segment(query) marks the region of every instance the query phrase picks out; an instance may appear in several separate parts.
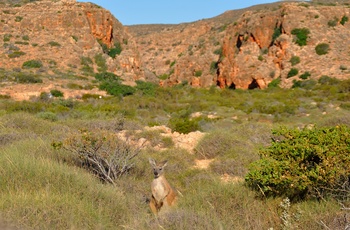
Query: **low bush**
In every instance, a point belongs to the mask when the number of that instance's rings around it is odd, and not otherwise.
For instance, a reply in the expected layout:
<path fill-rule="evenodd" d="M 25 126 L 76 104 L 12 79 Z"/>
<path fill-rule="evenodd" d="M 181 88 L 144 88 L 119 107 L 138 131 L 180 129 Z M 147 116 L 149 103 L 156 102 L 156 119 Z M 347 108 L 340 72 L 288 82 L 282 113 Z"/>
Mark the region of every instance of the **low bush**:
<path fill-rule="evenodd" d="M 277 78 L 273 80 L 268 84 L 268 88 L 275 88 L 279 87 L 279 85 L 281 82 L 281 78 Z"/>
<path fill-rule="evenodd" d="M 288 78 L 290 78 L 297 75 L 299 72 L 300 71 L 296 68 L 290 68 L 292 69 L 288 72 L 287 77 Z"/>
<path fill-rule="evenodd" d="M 61 46 L 58 42 L 52 41 L 51 40 L 48 44 L 53 47 L 60 47 Z"/>
<path fill-rule="evenodd" d="M 329 44 L 325 43 L 321 43 L 319 44 L 315 47 L 316 54 L 317 53 L 319 55 L 324 55 L 328 53 L 330 48 L 329 49 Z"/>
<path fill-rule="evenodd" d="M 15 51 L 9 54 L 8 55 L 9 58 L 16 58 L 24 55 L 27 53 L 20 51 Z"/>
<path fill-rule="evenodd" d="M 109 94 L 115 96 L 126 96 L 134 94 L 136 90 L 133 87 L 126 85 L 121 84 L 117 82 L 105 81 L 101 83 L 100 84 L 99 89 L 104 90 Z"/>
<path fill-rule="evenodd" d="M 306 71 L 306 72 L 300 75 L 299 78 L 304 80 L 308 79 L 311 75 L 310 72 Z"/>
<path fill-rule="evenodd" d="M 302 88 L 310 90 L 315 88 L 317 83 L 317 81 L 310 79 L 312 80 L 301 81 L 303 80 L 294 80 L 293 83 L 292 88 Z"/>
<path fill-rule="evenodd" d="M 307 43 L 307 39 L 310 32 L 311 31 L 307 28 L 296 28 L 292 30 L 291 33 L 292 34 L 296 36 L 295 43 L 299 45 L 300 46 L 305 46 Z"/>
<path fill-rule="evenodd" d="M 194 119 L 184 118 L 171 118 L 169 121 L 169 127 L 174 131 L 185 134 L 199 130 L 200 130 L 200 128 L 198 120 Z"/>
<path fill-rule="evenodd" d="M 63 97 L 64 95 L 62 91 L 55 89 L 51 89 L 53 90 L 50 90 L 51 95 L 54 97 Z"/>
<path fill-rule="evenodd" d="M 349 19 L 345 14 L 341 19 L 340 23 L 341 25 L 345 25 L 346 21 L 347 23 Z"/>
<path fill-rule="evenodd" d="M 37 114 L 37 118 L 38 117 L 45 120 L 51 121 L 53 122 L 58 120 L 58 118 L 56 114 L 52 112 L 41 112 Z"/>
<path fill-rule="evenodd" d="M 136 91 L 136 89 L 130 86 L 121 84 L 122 81 L 119 76 L 109 72 L 104 72 L 102 73 L 95 74 L 95 78 L 100 82 L 99 87 L 101 90 L 105 90 L 108 94 L 115 96 L 125 96 L 134 94 Z"/>
<path fill-rule="evenodd" d="M 31 60 L 27 61 L 22 64 L 22 68 L 41 68 L 43 65 L 41 61 L 39 60 Z"/>
<path fill-rule="evenodd" d="M 62 145 L 65 149 L 73 154 L 80 162 L 82 167 L 86 168 L 98 176 L 103 181 L 114 184 L 117 179 L 130 172 L 134 165 L 133 159 L 139 154 L 140 150 L 132 147 L 127 143 L 118 139 L 114 134 L 103 131 L 96 131 L 92 132 L 85 130 L 77 134 L 75 134 L 68 138 L 62 143 L 55 143 L 54 146 L 58 147 Z"/>
<path fill-rule="evenodd" d="M 260 153 L 261 159 L 251 164 L 249 172 L 246 177 L 246 181 L 249 186 L 261 192 L 266 196 L 286 196 L 293 199 L 303 199 L 313 197 L 323 198 L 329 195 L 334 196 L 340 199 L 349 198 L 349 194 L 350 182 L 349 183 L 350 170 L 348 166 L 350 162 L 350 158 L 348 157 L 350 142 L 350 128 L 346 126 L 337 126 L 332 128 L 293 129 L 281 128 L 273 131 L 273 135 L 272 142 L 270 146 L 261 150 Z"/>
<path fill-rule="evenodd" d="M 101 72 L 106 72 L 108 68 L 108 67 L 106 63 L 106 59 L 104 58 L 102 54 L 96 54 L 94 57 L 95 62 L 98 67 L 98 71 Z"/>
<path fill-rule="evenodd" d="M 338 21 L 338 18 L 334 18 L 333 20 L 329 20 L 327 24 L 328 24 L 329 27 L 335 27 L 338 23 L 339 19 Z"/>
<path fill-rule="evenodd" d="M 202 70 L 197 70 L 196 72 L 195 70 L 194 76 L 198 77 L 202 76 Z"/>
<path fill-rule="evenodd" d="M 137 89 L 135 90 L 142 92 L 143 95 L 155 96 L 156 92 L 156 91 L 158 87 L 157 85 L 151 82 L 139 81 L 140 80 L 136 81 L 137 85 L 135 88 Z"/>
<path fill-rule="evenodd" d="M 290 61 L 292 65 L 292 66 L 296 65 L 300 63 L 300 57 L 298 56 L 292 56 L 290 60 Z"/>
<path fill-rule="evenodd" d="M 21 83 L 42 83 L 43 81 L 39 76 L 31 74 L 20 73 L 16 75 L 15 80 L 16 82 Z"/>

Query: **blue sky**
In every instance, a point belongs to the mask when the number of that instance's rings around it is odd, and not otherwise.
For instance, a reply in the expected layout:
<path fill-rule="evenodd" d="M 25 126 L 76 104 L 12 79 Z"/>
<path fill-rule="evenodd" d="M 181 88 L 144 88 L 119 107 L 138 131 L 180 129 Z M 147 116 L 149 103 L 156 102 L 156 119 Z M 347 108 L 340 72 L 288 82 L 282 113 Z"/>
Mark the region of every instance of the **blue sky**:
<path fill-rule="evenodd" d="M 156 23 L 169 24 L 176 24 L 184 22 L 191 22 L 206 18 L 214 17 L 228 10 L 238 9 L 248 7 L 254 5 L 266 3 L 277 2 L 272 0 L 214 0 L 78 0 L 78 2 L 92 2 L 105 8 L 112 12 L 112 13 L 123 25 L 144 24 L 152 24 Z"/>

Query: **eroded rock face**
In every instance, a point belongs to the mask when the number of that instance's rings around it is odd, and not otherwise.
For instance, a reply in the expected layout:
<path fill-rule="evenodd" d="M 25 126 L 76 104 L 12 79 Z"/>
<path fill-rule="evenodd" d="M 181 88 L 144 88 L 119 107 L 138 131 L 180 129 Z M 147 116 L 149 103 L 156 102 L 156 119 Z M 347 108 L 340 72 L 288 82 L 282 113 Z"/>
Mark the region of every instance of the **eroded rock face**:
<path fill-rule="evenodd" d="M 260 88 L 266 88 L 268 84 L 274 79 L 281 77 L 283 86 L 288 87 L 292 85 L 294 80 L 301 80 L 297 77 L 306 72 L 310 72 L 312 78 L 318 78 L 324 75 L 342 79 L 346 79 L 350 77 L 349 71 L 345 71 L 340 66 L 344 66 L 349 65 L 349 44 L 345 38 L 350 36 L 350 23 L 340 24 L 341 17 L 350 17 L 349 9 L 342 6 L 328 6 L 312 5 L 296 3 L 285 3 L 280 8 L 273 11 L 249 11 L 243 14 L 241 18 L 227 29 L 223 44 L 223 54 L 219 65 L 217 83 L 221 88 L 228 87 L 245 89 Z M 295 43 L 296 36 L 292 34 L 292 30 L 296 28 L 307 28 L 310 32 L 305 46 L 300 46 Z M 315 51 L 315 47 L 321 43 L 327 43 L 330 47 L 330 51 L 325 55 L 318 55 Z M 299 72 L 298 76 L 288 78 L 288 73 L 291 68 L 297 68 Z M 300 63 L 292 67 L 290 60 L 292 56 L 296 56 L 300 58 Z M 331 20 L 336 20 L 336 25 L 330 27 L 328 23 Z"/>
<path fill-rule="evenodd" d="M 39 60 L 44 64 L 40 71 L 52 74 L 56 72 L 72 72 L 78 74 L 84 73 L 84 68 L 87 64 L 96 73 L 99 67 L 96 60 L 96 55 L 101 54 L 107 65 L 107 70 L 116 73 L 127 80 L 136 80 L 143 77 L 143 73 L 140 68 L 140 60 L 133 41 L 129 41 L 130 37 L 120 22 L 108 11 L 90 3 L 78 3 L 74 0 L 67 0 L 63 1 L 37 1 L 16 7 L 5 5 L 0 13 L 1 17 L 0 28 L 2 36 L 0 42 L 0 68 L 10 69 L 21 68 L 24 62 L 30 60 Z M 121 46 L 122 52 L 114 58 L 111 57 L 102 50 L 104 45 L 106 50 L 113 48 L 117 42 Z M 93 62 L 83 63 L 82 58 L 88 58 Z"/>

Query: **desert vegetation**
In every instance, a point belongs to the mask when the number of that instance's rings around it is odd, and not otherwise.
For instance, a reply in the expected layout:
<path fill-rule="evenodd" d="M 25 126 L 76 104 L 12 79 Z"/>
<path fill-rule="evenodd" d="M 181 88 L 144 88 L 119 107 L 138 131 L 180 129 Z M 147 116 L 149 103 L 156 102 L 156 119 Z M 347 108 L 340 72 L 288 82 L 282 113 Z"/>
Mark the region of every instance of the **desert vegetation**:
<path fill-rule="evenodd" d="M 0 210 L 1 218 L 20 228 L 33 229 L 233 229 L 293 229 L 343 229 L 348 225 L 349 189 L 349 172 L 348 168 L 350 109 L 350 82 L 323 76 L 318 80 L 300 79 L 293 89 L 280 89 L 278 79 L 265 90 L 237 90 L 212 88 L 208 89 L 195 89 L 183 84 L 172 88 L 161 88 L 151 83 L 139 81 L 135 87 L 126 87 L 116 75 L 109 73 L 98 73 L 93 81 L 108 92 L 109 96 L 86 95 L 82 100 L 68 99 L 59 96 L 59 92 L 42 92 L 41 96 L 25 101 L 16 101 L 3 94 L 0 98 Z M 150 157 L 159 160 L 168 159 L 167 177 L 178 194 L 178 204 L 173 210 L 156 221 L 147 203 L 151 195 L 150 184 L 153 178 L 148 161 Z M 204 137 L 190 149 L 180 148 L 171 137 L 165 136 L 163 131 L 145 129 L 154 126 L 166 126 L 182 135 L 196 131 L 204 132 Z M 210 162 L 205 168 L 196 165 L 202 161 Z M 3 75 L 1 81 L 17 78 Z M 50 93 L 58 96 L 48 97 Z"/>

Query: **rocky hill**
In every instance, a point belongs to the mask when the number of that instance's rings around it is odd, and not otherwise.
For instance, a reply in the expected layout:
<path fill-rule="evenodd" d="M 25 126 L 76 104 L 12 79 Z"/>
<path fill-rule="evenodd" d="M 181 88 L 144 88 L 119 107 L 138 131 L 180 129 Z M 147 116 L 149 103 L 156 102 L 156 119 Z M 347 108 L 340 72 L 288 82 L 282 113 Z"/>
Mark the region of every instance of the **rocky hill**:
<path fill-rule="evenodd" d="M 165 86 L 171 86 L 177 84 L 190 84 L 194 87 L 207 87 L 214 86 L 248 89 L 253 88 L 264 88 L 275 79 L 281 79 L 280 86 L 291 87 L 295 82 L 318 78 L 324 75 L 344 79 L 350 77 L 350 44 L 348 38 L 350 34 L 350 5 L 345 1 L 337 3 L 309 2 L 281 2 L 226 12 L 214 18 L 176 25 L 138 25 L 125 27 L 106 10 L 94 4 L 88 3 L 79 3 L 74 0 L 67 0 L 19 1 L 0 1 L 0 69 L 7 71 L 23 72 L 27 71 L 50 75 L 80 75 L 91 76 L 97 72 L 109 71 L 121 76 L 125 83 L 133 84 L 135 80 L 142 79 L 155 82 Z"/>
<path fill-rule="evenodd" d="M 349 42 L 347 38 L 350 34 L 349 7 L 347 3 L 334 3 L 278 2 L 278 3 L 255 6 L 247 9 L 227 12 L 217 17 L 186 24 L 174 25 L 151 25 L 133 26 L 128 28 L 136 42 L 141 56 L 143 68 L 152 72 L 161 78 L 161 84 L 170 85 L 187 82 L 194 86 L 207 87 L 213 85 L 225 87 L 248 89 L 249 88 L 265 88 L 273 79 L 280 78 L 283 86 L 289 87 L 296 81 L 314 78 L 318 78 L 322 75 L 339 78 L 350 78 Z M 315 49 L 319 45 L 328 49 L 325 54 L 318 55 Z M 305 44 L 298 45 L 298 36 L 305 36 Z M 293 71 L 297 73 L 293 76 Z"/>
<path fill-rule="evenodd" d="M 0 19 L 0 68 L 19 71 L 23 69 L 38 67 L 40 73 L 46 73 L 52 75 L 63 73 L 69 73 L 85 75 L 89 75 L 100 70 L 114 72 L 121 76 L 127 81 L 133 81 L 142 76 L 139 64 L 140 59 L 136 52 L 135 45 L 129 37 L 121 23 L 108 11 L 94 4 L 88 3 L 79 3 L 74 0 L 63 0 L 61 1 L 29 1 L 25 4 L 21 1 L 8 1 L 1 4 Z"/>

